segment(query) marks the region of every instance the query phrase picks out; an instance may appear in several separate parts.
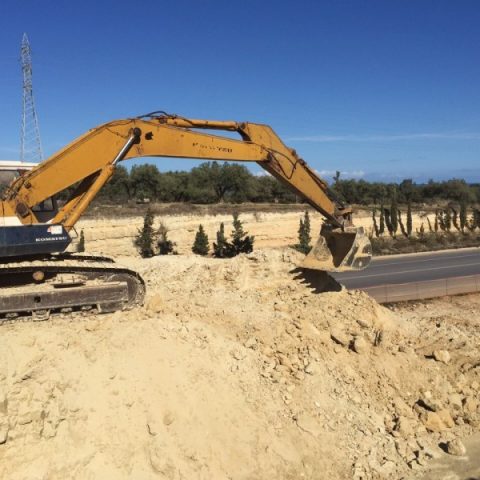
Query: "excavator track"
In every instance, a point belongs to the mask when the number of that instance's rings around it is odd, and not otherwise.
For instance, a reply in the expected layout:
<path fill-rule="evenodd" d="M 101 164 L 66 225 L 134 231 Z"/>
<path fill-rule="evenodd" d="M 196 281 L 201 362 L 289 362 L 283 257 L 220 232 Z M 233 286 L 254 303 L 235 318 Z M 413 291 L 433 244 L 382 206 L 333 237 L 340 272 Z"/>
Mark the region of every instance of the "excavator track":
<path fill-rule="evenodd" d="M 101 313 L 130 309 L 143 303 L 145 292 L 145 283 L 138 273 L 116 264 L 110 258 L 62 254 L 27 260 L 23 259 L 0 264 L 0 322 L 29 317 L 35 320 L 44 320 L 54 313 L 69 313 L 79 311 L 94 311 Z"/>

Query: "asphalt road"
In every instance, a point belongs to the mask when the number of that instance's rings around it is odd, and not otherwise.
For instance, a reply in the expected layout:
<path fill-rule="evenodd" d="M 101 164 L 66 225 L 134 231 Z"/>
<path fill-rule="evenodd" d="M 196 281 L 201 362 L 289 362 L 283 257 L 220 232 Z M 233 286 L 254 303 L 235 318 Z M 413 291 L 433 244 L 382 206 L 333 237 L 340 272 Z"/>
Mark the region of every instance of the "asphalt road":
<path fill-rule="evenodd" d="M 480 274 L 480 248 L 476 249 L 461 249 L 453 251 L 438 252 L 409 255 L 396 255 L 373 258 L 368 268 L 357 272 L 336 273 L 332 275 L 336 280 L 351 289 L 361 289 L 376 286 L 394 284 L 401 284 Z"/>

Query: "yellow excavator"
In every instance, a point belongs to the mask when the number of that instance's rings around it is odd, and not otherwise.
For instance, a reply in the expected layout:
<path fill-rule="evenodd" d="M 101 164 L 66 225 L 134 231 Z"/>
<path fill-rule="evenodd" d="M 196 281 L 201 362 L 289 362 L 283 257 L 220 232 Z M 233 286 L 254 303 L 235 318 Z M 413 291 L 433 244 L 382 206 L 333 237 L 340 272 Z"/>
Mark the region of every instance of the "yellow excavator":
<path fill-rule="evenodd" d="M 337 199 L 324 181 L 291 149 L 286 146 L 269 126 L 256 123 L 191 119 L 159 111 L 137 117 L 109 122 L 92 129 L 46 160 L 15 178 L 2 193 L 0 227 L 0 319 L 28 315 L 39 319 L 48 318 L 50 313 L 93 309 L 104 312 L 126 309 L 142 303 L 146 287 L 139 274 L 115 264 L 110 258 L 65 253 L 72 239 L 69 233 L 100 190 L 112 176 L 118 163 L 123 160 L 139 157 L 170 157 L 249 162 L 255 162 L 291 189 L 325 217 L 318 241 L 301 266 L 305 268 L 332 271 L 360 270 L 366 267 L 371 260 L 371 244 L 362 229 L 352 225 L 352 210 Z M 61 206 L 54 196 L 68 188 L 71 194 Z M 218 132 L 234 132 L 240 136 L 236 139 Z"/>

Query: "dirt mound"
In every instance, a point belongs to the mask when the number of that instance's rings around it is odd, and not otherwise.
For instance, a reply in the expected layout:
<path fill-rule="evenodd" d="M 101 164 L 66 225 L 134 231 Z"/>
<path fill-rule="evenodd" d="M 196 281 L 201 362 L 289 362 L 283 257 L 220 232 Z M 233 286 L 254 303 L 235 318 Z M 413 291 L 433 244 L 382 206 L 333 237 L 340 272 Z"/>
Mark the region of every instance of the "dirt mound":
<path fill-rule="evenodd" d="M 147 260 L 124 258 L 123 262 L 139 270 L 147 282 L 148 294 L 145 308 L 96 317 L 55 318 L 41 323 L 26 322 L 2 326 L 0 345 L 0 478 L 36 479 L 75 478 L 149 479 L 212 478 L 238 479 L 271 478 L 415 478 L 439 452 L 437 445 L 479 430 L 478 390 L 479 386 L 479 319 L 473 313 L 467 322 L 456 317 L 454 323 L 425 311 L 423 316 L 407 307 L 392 313 L 361 293 L 344 291 L 328 277 L 296 270 L 297 254 L 289 249 L 261 251 L 225 261 L 191 256 L 158 257 Z"/>

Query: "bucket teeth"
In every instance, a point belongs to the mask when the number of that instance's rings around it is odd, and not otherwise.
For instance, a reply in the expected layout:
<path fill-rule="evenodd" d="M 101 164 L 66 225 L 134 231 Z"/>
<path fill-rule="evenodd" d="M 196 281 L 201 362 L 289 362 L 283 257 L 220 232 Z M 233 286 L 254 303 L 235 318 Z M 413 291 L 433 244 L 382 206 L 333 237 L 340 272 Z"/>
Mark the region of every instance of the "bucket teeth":
<path fill-rule="evenodd" d="M 305 258 L 300 267 L 311 269 L 333 272 L 338 272 L 362 270 L 367 267 L 371 260 L 372 254 L 372 250 L 370 242 L 364 231 L 363 227 L 348 227 L 344 230 L 336 229 L 326 226 L 324 226 L 316 244 Z"/>

